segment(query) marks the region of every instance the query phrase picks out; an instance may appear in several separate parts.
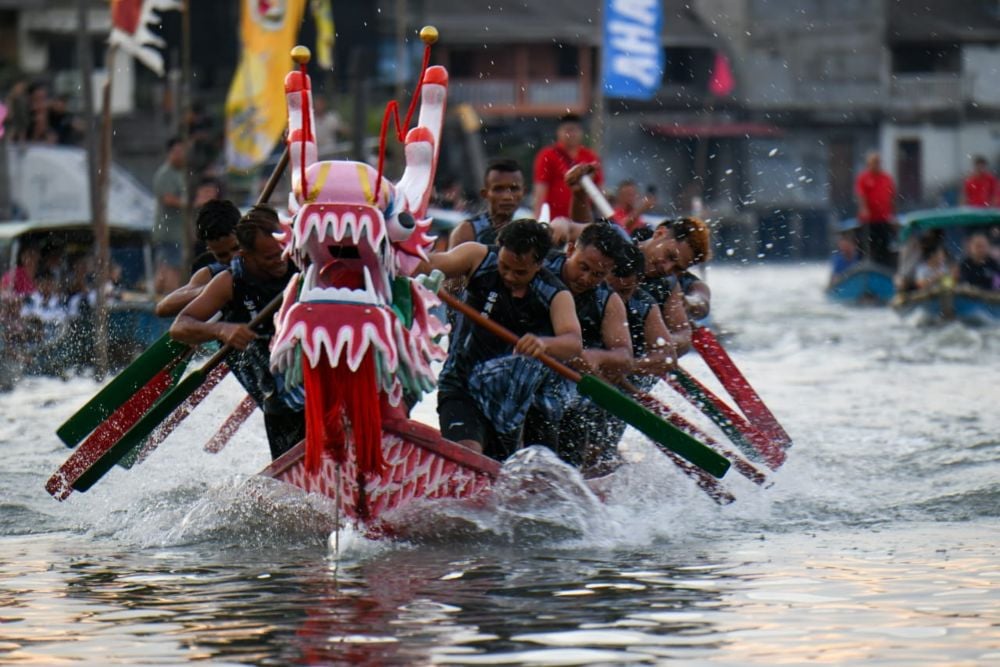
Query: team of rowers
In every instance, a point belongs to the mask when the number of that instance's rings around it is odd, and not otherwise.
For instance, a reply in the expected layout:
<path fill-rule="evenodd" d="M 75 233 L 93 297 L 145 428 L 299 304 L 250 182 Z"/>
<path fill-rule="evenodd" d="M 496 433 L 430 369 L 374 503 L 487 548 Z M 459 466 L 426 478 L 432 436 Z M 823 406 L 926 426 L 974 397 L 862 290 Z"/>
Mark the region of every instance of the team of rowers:
<path fill-rule="evenodd" d="M 501 461 L 525 443 L 546 443 L 568 462 L 583 467 L 614 465 L 624 424 L 577 394 L 573 385 L 547 369 L 534 356 L 546 354 L 613 383 L 627 382 L 647 389 L 672 368 L 691 343 L 691 321 L 707 316 L 711 297 L 708 287 L 688 269 L 709 258 L 709 231 L 703 222 L 694 218 L 667 219 L 654 228 L 640 228 L 630 237 L 624 229 L 609 221 L 590 222 L 590 205 L 579 181 L 594 168 L 576 165 L 565 175 L 574 195 L 574 223 L 562 218 L 549 225 L 532 220 L 512 220 L 524 195 L 524 177 L 516 162 L 498 159 L 487 167 L 481 192 L 487 211 L 451 231 L 447 250 L 431 253 L 421 272 L 441 271 L 448 280 L 446 287 L 471 306 L 520 337 L 512 346 L 460 316 L 452 315 L 448 356 L 439 378 L 438 409 L 442 436 Z M 277 216 L 268 207 L 254 207 L 246 216 L 220 202 L 211 204 L 205 220 L 198 219 L 199 234 L 219 261 L 195 273 L 189 284 L 165 298 L 156 311 L 162 316 L 178 314 L 170 335 L 191 345 L 215 339 L 236 348 L 229 367 L 263 409 L 273 458 L 297 443 L 304 432 L 300 397 L 267 372 L 267 343 L 274 326 L 253 332 L 244 324 L 282 290 L 293 272 L 272 233 L 278 231 Z M 212 320 L 217 311 L 224 313 L 221 321 Z"/>

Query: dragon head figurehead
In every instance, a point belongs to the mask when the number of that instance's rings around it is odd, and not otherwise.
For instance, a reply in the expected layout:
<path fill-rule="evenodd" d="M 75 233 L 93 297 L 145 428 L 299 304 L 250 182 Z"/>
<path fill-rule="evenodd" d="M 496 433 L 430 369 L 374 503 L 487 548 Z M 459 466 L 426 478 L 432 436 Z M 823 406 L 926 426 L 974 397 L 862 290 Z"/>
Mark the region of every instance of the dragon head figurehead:
<path fill-rule="evenodd" d="M 417 396 L 433 388 L 435 380 L 430 363 L 445 356 L 435 340 L 446 328 L 428 309 L 439 301 L 423 281 L 409 277 L 433 239 L 428 236 L 430 221 L 425 217 L 437 161 L 448 81 L 444 67 L 426 67 L 427 56 L 418 92 L 421 100 L 418 122 L 404 137 L 406 165 L 400 181 L 392 184 L 378 169 L 361 162 L 343 160 L 317 161 L 310 81 L 304 69 L 287 74 L 285 86 L 289 126 L 288 140 L 292 183 L 284 240 L 288 254 L 301 270 L 287 287 L 271 352 L 272 369 L 285 374 L 286 383 L 305 385 L 307 437 L 306 468 L 318 466 L 323 450 L 341 457 L 347 432 L 353 440 L 360 470 L 368 473 L 380 470 L 381 410 L 399 405 L 404 392 Z M 416 94 L 406 124 L 415 106 Z"/>

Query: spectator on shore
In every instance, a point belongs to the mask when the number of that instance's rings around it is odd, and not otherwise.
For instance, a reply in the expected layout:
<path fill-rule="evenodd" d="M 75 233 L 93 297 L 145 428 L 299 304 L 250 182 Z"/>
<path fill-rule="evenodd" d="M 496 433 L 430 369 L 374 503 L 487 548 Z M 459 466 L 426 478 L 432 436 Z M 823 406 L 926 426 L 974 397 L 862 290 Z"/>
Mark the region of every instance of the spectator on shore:
<path fill-rule="evenodd" d="M 649 190 L 640 202 L 638 186 L 634 180 L 624 180 L 618 184 L 614 199 L 614 210 L 611 220 L 623 228 L 630 234 L 643 225 L 641 216 L 652 209 L 656 205 L 655 193 Z"/>
<path fill-rule="evenodd" d="M 567 114 L 560 119 L 556 134 L 556 142 L 544 148 L 537 154 L 534 164 L 534 194 L 533 217 L 538 218 L 543 204 L 548 203 L 550 208 L 550 220 L 569 216 L 571 210 L 572 190 L 565 180 L 566 171 L 578 164 L 590 163 L 595 165 L 594 181 L 599 187 L 603 182 L 601 166 L 599 155 L 583 145 L 584 134 L 580 117 L 575 114 Z"/>
<path fill-rule="evenodd" d="M 1000 184 L 989 168 L 987 159 L 981 155 L 976 155 L 973 160 L 973 170 L 965 179 L 961 194 L 960 203 L 966 206 L 986 208 L 996 206 L 1000 200 Z"/>
<path fill-rule="evenodd" d="M 156 274 L 154 281 L 156 291 L 161 294 L 173 291 L 180 285 L 180 270 L 184 245 L 187 234 L 184 224 L 183 208 L 187 199 L 186 179 L 183 170 L 186 158 L 185 144 L 177 137 L 168 140 L 166 147 L 167 154 L 165 162 L 158 168 L 153 179 L 153 191 L 156 198 L 156 207 L 152 236 Z"/>
<path fill-rule="evenodd" d="M 859 204 L 858 219 L 860 225 L 858 229 L 858 244 L 864 257 L 871 261 L 894 269 L 896 263 L 892 247 L 895 237 L 895 230 L 898 225 L 895 212 L 896 187 L 892 177 L 882 170 L 880 153 L 873 151 L 866 157 L 866 167 L 856 179 L 855 189 Z"/>
<path fill-rule="evenodd" d="M 7 116 L 4 123 L 8 139 L 12 142 L 26 141 L 31 116 L 30 111 L 30 103 L 28 95 L 28 82 L 24 80 L 18 80 L 11 87 L 5 99 L 5 104 L 7 108 Z"/>
<path fill-rule="evenodd" d="M 29 120 L 25 137 L 27 141 L 52 144 L 57 142 L 57 133 L 51 124 L 50 107 L 50 102 L 47 85 L 37 81 L 28 87 Z"/>
<path fill-rule="evenodd" d="M 967 245 L 967 253 L 960 262 L 958 279 L 959 283 L 986 290 L 1000 290 L 1000 263 L 990 255 L 990 246 L 987 236 L 982 233 L 976 233 L 969 237 Z"/>

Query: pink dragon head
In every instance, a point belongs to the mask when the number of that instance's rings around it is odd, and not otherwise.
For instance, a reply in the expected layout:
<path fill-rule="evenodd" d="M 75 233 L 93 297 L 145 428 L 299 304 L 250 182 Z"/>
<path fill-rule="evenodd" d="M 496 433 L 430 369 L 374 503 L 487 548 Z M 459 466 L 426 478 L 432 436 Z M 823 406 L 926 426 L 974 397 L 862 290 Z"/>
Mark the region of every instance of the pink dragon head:
<path fill-rule="evenodd" d="M 433 184 L 443 120 L 448 78 L 443 67 L 430 67 L 423 73 L 419 122 L 405 136 L 406 167 L 398 183 L 392 183 L 367 164 L 348 160 L 318 161 L 313 131 L 311 83 L 304 71 L 293 71 L 284 80 L 289 120 L 288 144 L 293 181 L 289 204 L 291 219 L 284 236 L 287 252 L 301 270 L 287 288 L 283 305 L 276 319 L 277 331 L 272 344 L 271 367 L 293 378 L 321 365 L 356 373 L 366 358 L 373 355 L 378 389 L 392 406 L 398 405 L 403 389 L 418 394 L 435 386 L 431 362 L 445 355 L 435 340 L 446 328 L 428 309 L 439 301 L 423 282 L 409 277 L 433 240 L 428 234 L 430 220 L 424 219 Z"/>

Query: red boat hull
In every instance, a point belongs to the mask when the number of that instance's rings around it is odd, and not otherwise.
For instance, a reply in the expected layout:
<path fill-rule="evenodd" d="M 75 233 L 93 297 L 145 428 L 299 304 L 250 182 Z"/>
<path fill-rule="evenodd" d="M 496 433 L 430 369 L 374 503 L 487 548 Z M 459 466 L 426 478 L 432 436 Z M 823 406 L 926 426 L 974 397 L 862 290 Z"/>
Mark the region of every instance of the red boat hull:
<path fill-rule="evenodd" d="M 436 429 L 408 419 L 396 419 L 383 422 L 382 449 L 385 467 L 380 475 L 359 478 L 352 448 L 348 446 L 346 460 L 339 463 L 326 456 L 316 474 L 307 473 L 304 461 L 305 443 L 301 443 L 274 461 L 261 474 L 293 485 L 307 492 L 322 494 L 337 503 L 339 513 L 346 520 L 363 527 L 369 536 L 390 536 L 397 532 L 385 515 L 417 501 L 443 499 L 473 499 L 487 496 L 501 466 L 495 461 L 441 437 Z"/>

